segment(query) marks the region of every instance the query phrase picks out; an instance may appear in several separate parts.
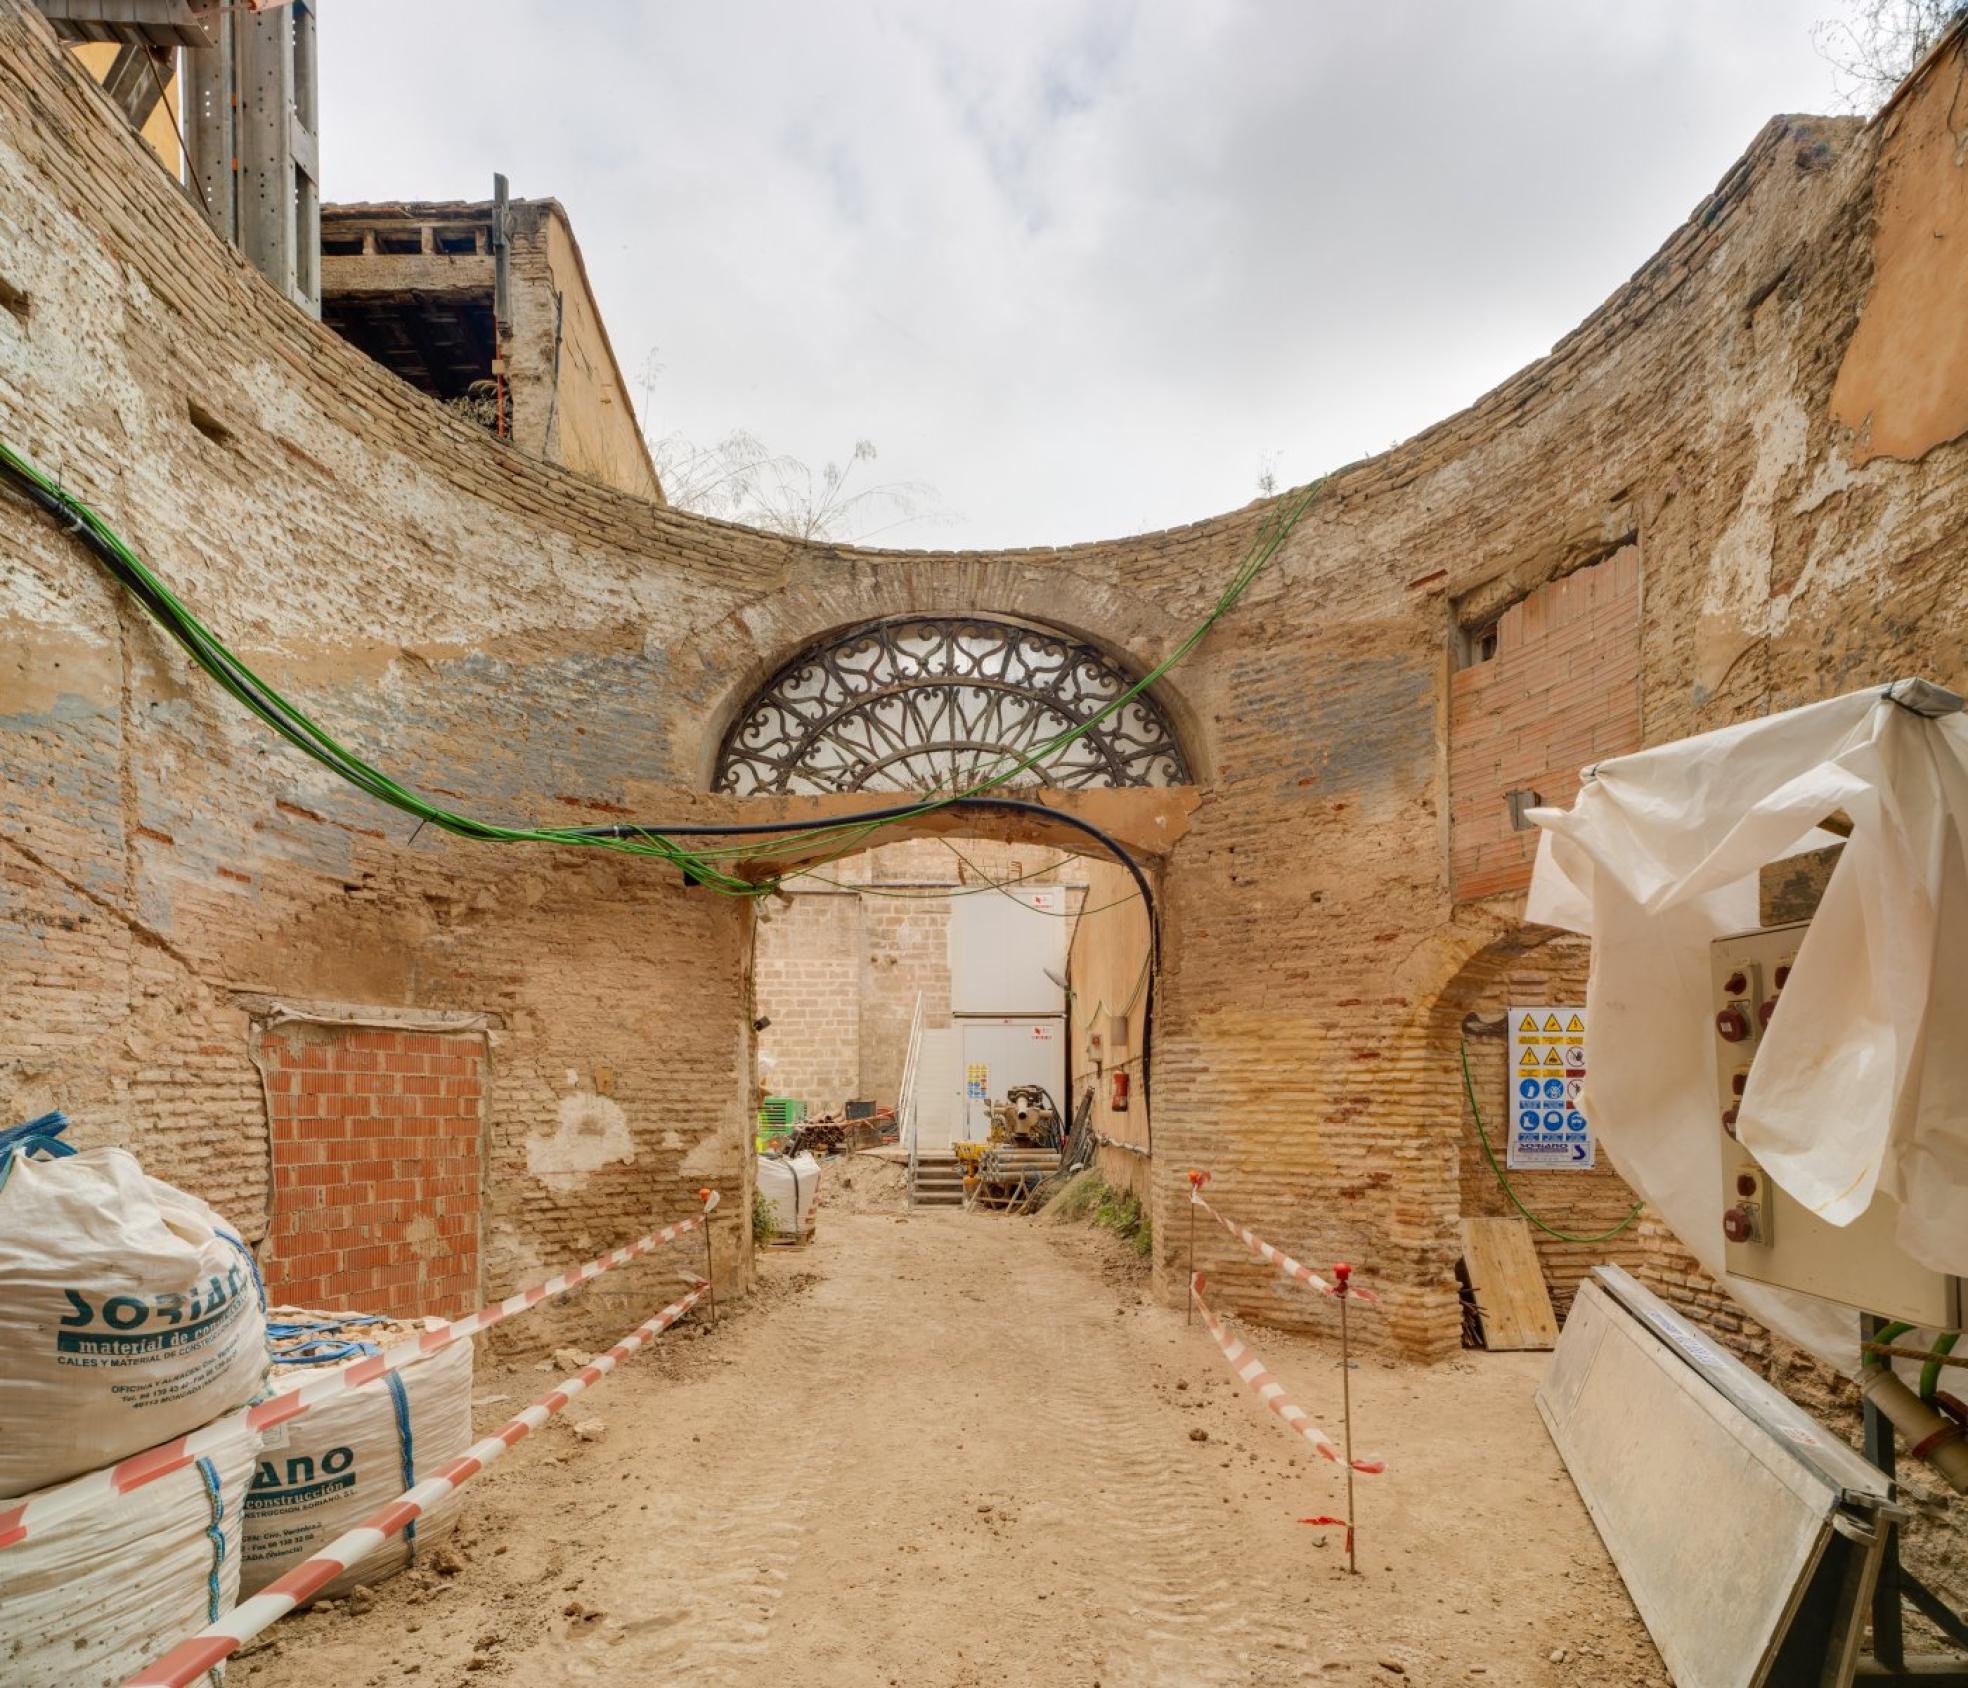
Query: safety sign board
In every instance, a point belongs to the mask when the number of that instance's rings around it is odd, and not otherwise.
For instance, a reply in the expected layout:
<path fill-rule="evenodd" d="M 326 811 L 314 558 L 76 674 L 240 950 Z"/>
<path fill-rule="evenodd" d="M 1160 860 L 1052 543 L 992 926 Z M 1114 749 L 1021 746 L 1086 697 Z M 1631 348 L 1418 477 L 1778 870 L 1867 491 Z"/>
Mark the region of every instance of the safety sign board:
<path fill-rule="evenodd" d="M 1514 1169 L 1589 1170 L 1595 1165 L 1595 1147 L 1590 1127 L 1579 1105 L 1585 1077 L 1585 1011 L 1583 1006 L 1514 1006 L 1509 1009 L 1509 1129 L 1507 1165 Z"/>

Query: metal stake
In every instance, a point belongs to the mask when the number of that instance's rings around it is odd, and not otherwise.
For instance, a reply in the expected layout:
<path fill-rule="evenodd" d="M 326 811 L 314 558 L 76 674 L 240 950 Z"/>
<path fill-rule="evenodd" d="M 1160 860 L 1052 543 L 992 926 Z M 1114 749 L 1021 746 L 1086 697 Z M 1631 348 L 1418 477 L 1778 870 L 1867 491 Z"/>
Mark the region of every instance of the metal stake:
<path fill-rule="evenodd" d="M 1189 1230 L 1188 1267 L 1189 1281 L 1193 1284 L 1195 1272 L 1195 1203 L 1192 1199 L 1189 1208 Z M 1194 1298 L 1193 1293 L 1187 1300 L 1185 1311 L 1185 1325 L 1193 1324 Z"/>
<path fill-rule="evenodd" d="M 717 1324 L 717 1307 L 715 1295 L 714 1270 L 711 1231 L 711 1216 L 706 1212 L 701 1221 L 704 1236 L 705 1254 L 705 1273 L 707 1285 L 706 1297 L 709 1310 L 709 1322 L 714 1329 Z M 700 1198 L 708 1202 L 711 1191 L 707 1189 L 699 1192 Z"/>
<path fill-rule="evenodd" d="M 1191 1201 L 1189 1207 L 1188 1280 L 1192 1288 L 1185 1307 L 1185 1325 L 1193 1324 L 1194 1308 L 1194 1298 L 1193 1287 L 1196 1275 L 1195 1244 L 1196 1209 L 1200 1189 L 1210 1176 L 1207 1172 L 1192 1170 L 1186 1175 L 1191 1189 Z"/>
<path fill-rule="evenodd" d="M 1350 1341 L 1348 1312 L 1350 1265 L 1336 1262 L 1334 1269 L 1341 1321 L 1342 1362 L 1343 1437 L 1346 1466 L 1347 1514 L 1346 1538 L 1349 1574 L 1357 1575 L 1354 1482 L 1350 1411 Z"/>

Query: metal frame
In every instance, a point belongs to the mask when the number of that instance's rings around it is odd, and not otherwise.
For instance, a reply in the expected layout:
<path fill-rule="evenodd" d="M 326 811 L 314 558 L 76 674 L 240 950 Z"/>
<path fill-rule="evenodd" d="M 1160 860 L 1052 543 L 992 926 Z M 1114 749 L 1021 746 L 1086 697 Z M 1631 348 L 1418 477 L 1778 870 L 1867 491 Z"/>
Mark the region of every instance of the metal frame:
<path fill-rule="evenodd" d="M 1872 1655 L 1860 1663 L 1856 1681 L 1923 1685 L 1927 1688 L 1968 1688 L 1968 1622 L 1946 1605 L 1900 1563 L 1897 1526 L 1889 1522 L 1871 1598 Z M 1897 1458 L 1893 1427 L 1868 1399 L 1863 1404 L 1863 1432 L 1865 1457 L 1890 1481 L 1895 1475 Z M 1963 1651 L 1961 1657 L 1911 1656 L 1906 1653 L 1903 1618 L 1905 1605 L 1911 1605 Z M 1869 1313 L 1861 1318 L 1862 1340 L 1873 1341 L 1882 1321 Z"/>
<path fill-rule="evenodd" d="M 1134 684 L 1104 653 L 1061 632 L 999 616 L 918 616 L 867 621 L 806 650 L 779 671 L 742 713 L 721 745 L 713 789 L 739 795 L 874 791 L 947 792 L 974 786 L 1066 731 L 1092 723 Z M 1039 766 L 1021 769 L 1006 784 L 1077 789 L 1188 784 L 1189 770 L 1170 721 L 1146 695 L 1137 695 Z"/>
<path fill-rule="evenodd" d="M 318 150 L 318 75 L 314 0 L 295 0 L 261 11 L 227 9 L 218 15 L 212 48 L 184 55 L 187 166 L 215 231 L 242 249 L 253 265 L 312 315 L 320 315 L 320 210 Z"/>

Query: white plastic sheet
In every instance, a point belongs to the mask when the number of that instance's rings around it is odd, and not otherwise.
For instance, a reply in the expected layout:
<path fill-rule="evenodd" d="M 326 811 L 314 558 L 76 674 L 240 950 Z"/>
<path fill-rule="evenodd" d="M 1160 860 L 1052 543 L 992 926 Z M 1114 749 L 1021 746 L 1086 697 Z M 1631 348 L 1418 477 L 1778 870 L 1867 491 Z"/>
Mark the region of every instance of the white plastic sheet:
<path fill-rule="evenodd" d="M 1850 1373 L 1858 1360 L 1851 1312 L 1723 1272 L 1721 1153 L 1714 1088 L 1709 941 L 1757 925 L 1758 871 L 1767 863 L 1836 841 L 1818 823 L 1841 811 L 1853 826 L 1752 1067 L 1739 1118 L 1739 1137 L 1786 1193 L 1834 1224 L 1850 1224 L 1882 1189 L 1900 1203 L 1898 1242 L 1918 1262 L 1968 1276 L 1968 716 L 1924 718 L 1872 689 L 1600 763 L 1570 811 L 1533 811 L 1543 829 L 1527 918 L 1593 936 L 1586 1112 L 1617 1168 L 1736 1299 L 1764 1323 Z"/>

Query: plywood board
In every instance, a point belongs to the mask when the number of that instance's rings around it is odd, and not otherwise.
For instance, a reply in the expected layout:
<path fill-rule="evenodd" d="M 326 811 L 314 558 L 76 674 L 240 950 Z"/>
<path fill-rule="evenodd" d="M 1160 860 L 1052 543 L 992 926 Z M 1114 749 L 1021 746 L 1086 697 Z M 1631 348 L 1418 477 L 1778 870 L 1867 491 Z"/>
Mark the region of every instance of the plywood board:
<path fill-rule="evenodd" d="M 1513 1218 L 1466 1218 L 1460 1221 L 1464 1260 L 1483 1327 L 1486 1346 L 1494 1350 L 1549 1350 L 1558 1342 L 1558 1328 L 1529 1229 L 1522 1220 Z"/>
<path fill-rule="evenodd" d="M 1799 1668 L 1772 1672 L 1807 1585 L 1831 1542 L 1840 1492 L 1727 1399 L 1592 1281 L 1582 1284 L 1537 1401 L 1538 1409 L 1675 1682 L 1685 1688 L 1763 1688 L 1776 1682 L 1846 1682 L 1849 1660 L 1836 1671 L 1823 1670 L 1827 1648 L 1822 1638 Z M 1852 1613 L 1830 1629 L 1849 1635 Z"/>

